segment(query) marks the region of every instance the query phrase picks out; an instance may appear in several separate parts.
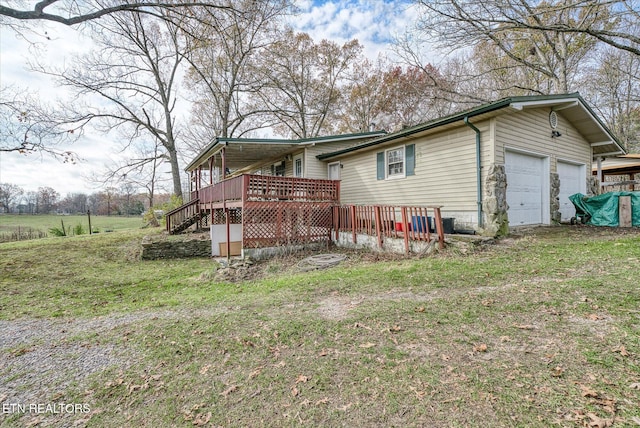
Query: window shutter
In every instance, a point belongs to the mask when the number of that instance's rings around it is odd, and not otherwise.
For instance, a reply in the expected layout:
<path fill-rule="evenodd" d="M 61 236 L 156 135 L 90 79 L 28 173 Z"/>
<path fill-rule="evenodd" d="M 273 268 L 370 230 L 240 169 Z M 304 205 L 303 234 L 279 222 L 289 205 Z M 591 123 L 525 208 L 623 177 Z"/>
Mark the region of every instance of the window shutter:
<path fill-rule="evenodd" d="M 384 180 L 385 178 L 385 153 L 383 152 L 378 152 L 377 155 L 377 180 Z"/>
<path fill-rule="evenodd" d="M 412 144 L 405 147 L 406 176 L 410 176 L 415 174 L 414 169 L 415 171 L 415 144 Z"/>

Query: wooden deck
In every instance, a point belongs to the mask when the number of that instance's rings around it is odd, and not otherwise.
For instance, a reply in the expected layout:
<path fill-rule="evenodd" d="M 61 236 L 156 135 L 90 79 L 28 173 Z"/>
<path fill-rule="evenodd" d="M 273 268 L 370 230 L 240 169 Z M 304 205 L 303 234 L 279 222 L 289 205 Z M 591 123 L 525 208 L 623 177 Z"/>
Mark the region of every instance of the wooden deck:
<path fill-rule="evenodd" d="M 191 201 L 166 214 L 167 232 L 172 233 L 179 233 L 208 215 L 211 215 L 211 224 L 223 224 L 226 220 L 225 213 L 234 210 L 231 214 L 242 212 L 241 216 L 232 216 L 231 223 L 242 223 L 244 232 L 243 239 L 245 246 L 254 245 L 269 236 L 268 241 L 274 244 L 293 241 L 314 239 L 328 234 L 331 224 L 331 207 L 339 204 L 340 182 L 332 180 L 319 180 L 299 178 L 257 175 L 240 175 L 191 192 Z M 303 221 L 312 226 L 303 228 L 295 223 Z"/>
<path fill-rule="evenodd" d="M 339 202 L 340 182 L 332 180 L 319 180 L 289 177 L 283 177 L 247 174 L 225 180 L 192 192 L 192 199 L 198 199 L 203 207 L 220 208 L 224 204 L 228 207 L 242 207 L 247 201 L 280 201 L 303 202 Z"/>

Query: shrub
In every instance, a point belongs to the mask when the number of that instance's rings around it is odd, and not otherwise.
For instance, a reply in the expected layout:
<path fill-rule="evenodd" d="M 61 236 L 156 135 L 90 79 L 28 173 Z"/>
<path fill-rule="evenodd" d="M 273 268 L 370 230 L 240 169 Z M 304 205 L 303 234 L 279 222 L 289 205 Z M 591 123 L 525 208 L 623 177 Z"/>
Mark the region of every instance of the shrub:
<path fill-rule="evenodd" d="M 73 229 L 73 234 L 76 235 L 82 235 L 87 233 L 82 224 L 77 224 Z"/>
<path fill-rule="evenodd" d="M 156 216 L 156 212 L 160 211 L 164 214 L 161 219 L 164 226 L 165 220 L 164 213 L 168 212 L 182 205 L 182 198 L 172 195 L 171 200 L 165 203 L 158 206 L 153 206 L 144 214 L 143 219 L 146 224 L 156 227 L 160 225 Z"/>
<path fill-rule="evenodd" d="M 61 237 L 63 236 L 67 236 L 67 232 L 65 228 L 63 220 L 61 220 L 61 226 L 60 228 L 56 227 L 53 227 L 49 229 L 49 233 L 55 236 Z"/>

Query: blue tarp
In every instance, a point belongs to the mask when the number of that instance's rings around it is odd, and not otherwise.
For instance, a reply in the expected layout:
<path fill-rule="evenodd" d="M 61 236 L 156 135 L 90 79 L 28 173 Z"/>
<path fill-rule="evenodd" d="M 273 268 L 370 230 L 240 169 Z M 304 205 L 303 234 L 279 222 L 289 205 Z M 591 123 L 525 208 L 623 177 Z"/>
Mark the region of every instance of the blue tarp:
<path fill-rule="evenodd" d="M 632 218 L 632 225 L 635 227 L 640 227 L 640 192 L 609 192 L 597 196 L 589 197 L 579 193 L 569 196 L 569 200 L 575 205 L 577 217 L 586 218 L 586 224 L 598 226 L 608 226 L 615 227 L 619 226 L 619 196 L 631 196 Z"/>

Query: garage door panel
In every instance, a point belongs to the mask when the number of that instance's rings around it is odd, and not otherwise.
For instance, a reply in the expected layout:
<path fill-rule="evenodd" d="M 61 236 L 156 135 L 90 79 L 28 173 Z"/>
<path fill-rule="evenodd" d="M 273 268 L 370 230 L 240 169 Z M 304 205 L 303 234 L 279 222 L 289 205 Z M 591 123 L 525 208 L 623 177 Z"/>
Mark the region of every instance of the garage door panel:
<path fill-rule="evenodd" d="M 506 152 L 505 161 L 505 169 L 507 176 L 507 198 L 509 222 L 511 226 L 534 224 L 539 224 L 543 222 L 543 187 L 544 160 L 543 158 L 512 152 Z"/>
<path fill-rule="evenodd" d="M 574 217 L 576 212 L 573 204 L 568 197 L 577 193 L 585 193 L 586 187 L 586 170 L 584 165 L 558 161 L 557 166 L 557 170 L 560 181 L 559 202 L 559 209 L 562 221 L 567 221 Z"/>

